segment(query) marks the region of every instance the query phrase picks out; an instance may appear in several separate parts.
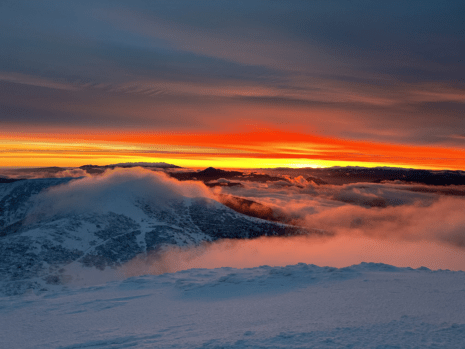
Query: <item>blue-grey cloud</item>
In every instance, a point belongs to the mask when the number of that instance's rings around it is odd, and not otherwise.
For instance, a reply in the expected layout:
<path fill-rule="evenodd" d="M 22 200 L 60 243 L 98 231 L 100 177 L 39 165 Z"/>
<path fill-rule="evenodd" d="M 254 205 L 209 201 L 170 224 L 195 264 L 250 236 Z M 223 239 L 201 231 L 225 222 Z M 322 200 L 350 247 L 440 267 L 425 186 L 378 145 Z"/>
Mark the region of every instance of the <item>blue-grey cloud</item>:
<path fill-rule="evenodd" d="M 214 108 L 222 111 L 241 104 L 258 108 L 290 108 L 289 112 L 279 111 L 267 118 L 257 116 L 257 122 L 302 122 L 309 128 L 330 135 L 405 142 L 444 142 L 460 146 L 462 140 L 452 136 L 465 127 L 462 116 L 465 104 L 465 66 L 462 58 L 465 54 L 463 15 L 465 8 L 463 1 L 392 1 L 388 2 L 356 1 L 194 1 L 179 0 L 150 2 L 144 1 L 105 0 L 72 2 L 15 0 L 0 2 L 0 85 L 1 121 L 26 125 L 59 124 L 98 126 L 107 125 L 136 125 L 140 127 L 210 126 Z M 334 109 L 334 115 L 324 119 L 313 111 Z M 224 116 L 226 122 L 234 123 L 232 115 Z M 293 120 L 292 111 L 298 111 L 300 116 Z M 309 116 L 302 118 L 302 110 Z"/>

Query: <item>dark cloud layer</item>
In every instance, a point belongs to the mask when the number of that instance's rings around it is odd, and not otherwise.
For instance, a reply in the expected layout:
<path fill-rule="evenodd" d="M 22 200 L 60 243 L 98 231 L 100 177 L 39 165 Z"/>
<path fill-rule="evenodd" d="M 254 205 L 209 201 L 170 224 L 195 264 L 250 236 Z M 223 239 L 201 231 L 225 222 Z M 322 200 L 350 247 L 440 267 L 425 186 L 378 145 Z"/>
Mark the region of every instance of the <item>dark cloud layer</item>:
<path fill-rule="evenodd" d="M 24 125 L 38 128 L 59 125 L 99 128 L 112 126 L 154 130 L 208 127 L 220 113 L 224 122 L 216 125 L 217 129 L 236 123 L 239 115 L 243 122 L 284 126 L 338 137 L 407 143 L 433 143 L 463 147 L 463 140 L 455 136 L 465 125 L 462 117 L 465 103 L 465 70 L 462 58 L 465 54 L 463 15 L 465 7 L 462 1 L 373 2 L 369 1 L 194 1 L 83 1 L 75 2 L 18 0 L 0 2 L 0 104 L 0 120 L 16 130 Z"/>

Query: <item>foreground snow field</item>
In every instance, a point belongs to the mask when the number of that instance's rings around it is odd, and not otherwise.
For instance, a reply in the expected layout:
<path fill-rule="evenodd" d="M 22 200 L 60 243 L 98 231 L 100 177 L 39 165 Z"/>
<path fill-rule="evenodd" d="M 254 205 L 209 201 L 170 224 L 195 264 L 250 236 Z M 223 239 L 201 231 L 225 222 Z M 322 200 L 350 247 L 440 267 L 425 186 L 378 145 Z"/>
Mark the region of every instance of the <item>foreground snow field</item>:
<path fill-rule="evenodd" d="M 354 266 L 341 269 L 302 264 L 284 267 L 260 267 L 248 269 L 196 269 L 155 276 L 141 276 L 90 287 L 58 288 L 42 293 L 0 298 L 0 348 L 267 348 L 465 348 L 465 273 L 440 270 L 398 268 L 383 264 L 362 263 Z"/>

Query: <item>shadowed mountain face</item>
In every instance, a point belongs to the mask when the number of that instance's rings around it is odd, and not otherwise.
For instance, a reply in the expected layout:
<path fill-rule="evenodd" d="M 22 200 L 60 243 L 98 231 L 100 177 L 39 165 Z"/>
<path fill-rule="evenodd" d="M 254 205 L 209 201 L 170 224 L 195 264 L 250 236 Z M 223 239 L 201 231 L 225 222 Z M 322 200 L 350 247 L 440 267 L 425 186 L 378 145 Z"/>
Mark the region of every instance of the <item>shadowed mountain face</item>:
<path fill-rule="evenodd" d="M 153 197 L 126 196 L 115 207 L 112 199 L 101 198 L 102 204 L 93 209 L 92 203 L 83 203 L 84 210 L 62 209 L 52 212 L 39 209 L 41 201 L 50 188 L 69 185 L 71 178 L 45 179 L 24 180 L 0 184 L 0 278 L 3 282 L 0 286 L 0 292 L 7 294 L 19 294 L 28 289 L 43 289 L 48 284 L 60 284 L 63 280 L 63 267 L 73 265 L 89 268 L 101 269 L 118 267 L 137 256 L 157 251 L 169 245 L 186 246 L 219 239 L 246 239 L 264 236 L 296 235 L 310 233 L 301 228 L 247 216 L 237 212 L 209 198 L 176 196 L 159 204 Z M 261 218 L 270 218 L 274 215 L 264 214 Z M 119 198 L 118 193 L 109 193 Z"/>
<path fill-rule="evenodd" d="M 327 182 L 317 177 L 311 176 L 307 177 L 306 179 L 308 182 L 312 182 L 316 184 L 317 185 L 321 185 L 328 184 Z"/>
<path fill-rule="evenodd" d="M 203 181 L 208 181 L 217 180 L 221 178 L 230 179 L 240 177 L 242 176 L 242 172 L 236 171 L 228 171 L 212 168 L 214 167 L 209 167 L 204 170 L 191 172 L 175 173 L 169 174 L 174 178 L 181 180 L 191 180 L 195 179 Z"/>
<path fill-rule="evenodd" d="M 266 175 L 267 174 L 258 174 L 254 173 L 246 174 L 242 172 L 238 171 L 227 171 L 210 167 L 204 170 L 198 171 L 189 172 L 169 173 L 172 177 L 182 181 L 185 180 L 198 180 L 206 182 L 212 181 L 216 181 L 220 179 L 224 179 L 242 181 L 259 181 L 261 182 L 282 180 L 282 177 Z M 220 185 L 218 184 L 211 184 L 211 186 L 216 185 Z"/>
<path fill-rule="evenodd" d="M 3 183 L 11 183 L 17 181 L 22 179 L 16 179 L 4 178 L 0 178 L 0 184 Z"/>

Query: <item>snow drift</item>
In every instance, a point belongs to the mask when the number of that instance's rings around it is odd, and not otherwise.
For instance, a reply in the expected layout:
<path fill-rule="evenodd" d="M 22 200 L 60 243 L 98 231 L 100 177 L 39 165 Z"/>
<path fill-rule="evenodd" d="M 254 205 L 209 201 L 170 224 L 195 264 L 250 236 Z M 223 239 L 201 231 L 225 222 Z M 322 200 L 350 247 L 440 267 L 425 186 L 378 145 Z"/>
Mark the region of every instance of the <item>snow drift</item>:
<path fill-rule="evenodd" d="M 64 290 L 40 295 L 29 294 L 21 297 L 0 297 L 0 325 L 2 329 L 2 345 L 6 348 L 201 348 L 339 348 L 343 347 L 384 348 L 416 347 L 462 349 L 465 342 L 464 297 L 465 274 L 461 272 L 439 271 L 434 272 L 425 268 L 415 270 L 382 264 L 364 263 L 341 269 L 302 264 L 284 267 L 263 266 L 251 269 L 193 269 L 172 274 L 135 277 L 94 287 Z"/>

